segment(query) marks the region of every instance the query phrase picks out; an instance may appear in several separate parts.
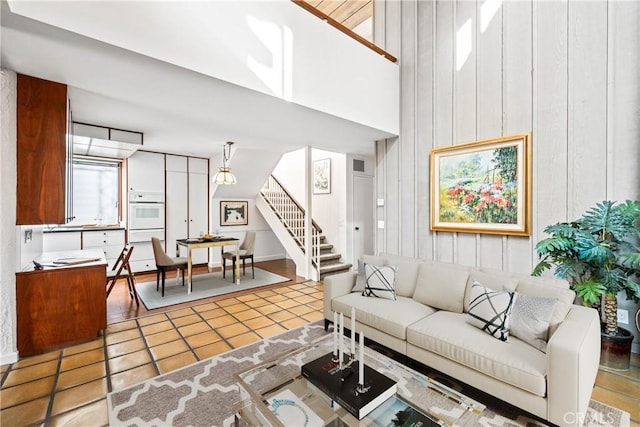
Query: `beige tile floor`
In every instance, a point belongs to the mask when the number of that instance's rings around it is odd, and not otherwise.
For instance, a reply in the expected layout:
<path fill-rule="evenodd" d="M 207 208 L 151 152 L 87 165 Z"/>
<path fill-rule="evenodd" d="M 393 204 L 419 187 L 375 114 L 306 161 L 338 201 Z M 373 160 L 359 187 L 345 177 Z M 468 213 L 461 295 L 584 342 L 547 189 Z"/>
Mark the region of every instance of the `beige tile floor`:
<path fill-rule="evenodd" d="M 323 283 L 307 282 L 271 289 L 129 320 L 109 325 L 103 337 L 90 342 L 23 359 L 15 363 L 1 367 L 0 422 L 2 426 L 45 425 L 50 426 L 74 425 L 95 426 L 108 424 L 106 394 L 209 357 L 280 333 L 287 330 L 322 318 Z"/>

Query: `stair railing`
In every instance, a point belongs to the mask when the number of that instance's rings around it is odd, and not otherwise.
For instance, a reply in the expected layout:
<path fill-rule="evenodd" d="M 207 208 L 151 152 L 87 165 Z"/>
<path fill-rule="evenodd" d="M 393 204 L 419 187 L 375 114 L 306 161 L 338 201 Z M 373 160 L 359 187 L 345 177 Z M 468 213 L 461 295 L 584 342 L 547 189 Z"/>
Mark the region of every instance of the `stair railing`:
<path fill-rule="evenodd" d="M 263 186 L 260 194 L 283 224 L 297 244 L 300 249 L 305 252 L 306 245 L 305 224 L 306 214 L 304 208 L 297 202 L 280 182 L 271 174 Z M 320 269 L 320 244 L 322 229 L 312 220 L 311 232 L 312 262 L 316 267 L 319 273 Z"/>

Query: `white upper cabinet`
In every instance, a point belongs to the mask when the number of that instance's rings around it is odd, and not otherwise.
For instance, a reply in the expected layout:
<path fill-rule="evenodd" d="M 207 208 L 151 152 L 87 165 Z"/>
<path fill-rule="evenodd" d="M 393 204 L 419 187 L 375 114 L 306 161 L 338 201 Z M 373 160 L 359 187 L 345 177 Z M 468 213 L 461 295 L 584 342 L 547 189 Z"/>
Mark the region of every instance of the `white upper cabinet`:
<path fill-rule="evenodd" d="M 157 153 L 138 151 L 128 159 L 128 181 L 127 185 L 129 191 L 144 192 L 156 192 L 165 193 L 165 155 L 161 153 Z"/>

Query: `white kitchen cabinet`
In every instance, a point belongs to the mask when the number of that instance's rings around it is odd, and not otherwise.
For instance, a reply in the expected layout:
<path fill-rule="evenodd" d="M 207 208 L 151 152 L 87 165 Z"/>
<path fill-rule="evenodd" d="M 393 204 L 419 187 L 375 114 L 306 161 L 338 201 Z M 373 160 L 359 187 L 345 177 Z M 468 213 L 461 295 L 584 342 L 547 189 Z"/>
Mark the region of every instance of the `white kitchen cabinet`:
<path fill-rule="evenodd" d="M 125 242 L 124 230 L 98 230 L 86 231 L 86 230 L 82 232 L 82 249 L 90 249 L 94 248 L 101 249 L 105 255 L 109 268 L 113 267 L 124 246 Z"/>
<path fill-rule="evenodd" d="M 129 191 L 144 192 L 157 192 L 164 193 L 165 189 L 165 155 L 161 153 L 155 153 L 142 151 L 138 151 L 127 159 L 128 181 L 127 186 Z"/>
<path fill-rule="evenodd" d="M 191 237 L 198 237 L 201 232 L 205 233 L 209 231 L 208 171 L 208 160 L 181 156 L 167 155 L 166 229 L 167 240 L 166 247 L 167 253 L 174 257 L 176 240 Z M 194 264 L 208 263 L 208 251 L 194 251 L 192 255 Z"/>
<path fill-rule="evenodd" d="M 60 231 L 54 232 L 43 233 L 43 248 L 44 252 L 78 250 L 82 249 L 81 231 Z"/>
<path fill-rule="evenodd" d="M 150 229 L 152 230 L 130 230 L 128 238 L 129 243 L 133 248 L 133 252 L 130 259 L 130 265 L 133 272 L 151 271 L 156 269 L 155 260 L 151 239 L 156 236 L 160 241 L 161 244 L 164 248 L 164 230 Z M 168 255 L 172 255 L 170 251 Z"/>

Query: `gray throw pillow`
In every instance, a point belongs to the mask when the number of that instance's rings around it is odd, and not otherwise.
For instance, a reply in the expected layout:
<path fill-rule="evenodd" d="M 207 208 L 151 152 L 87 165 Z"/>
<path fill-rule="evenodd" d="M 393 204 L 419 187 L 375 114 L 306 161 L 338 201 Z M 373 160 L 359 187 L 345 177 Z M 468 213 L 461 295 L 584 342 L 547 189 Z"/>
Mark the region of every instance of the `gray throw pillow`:
<path fill-rule="evenodd" d="M 514 336 L 538 349 L 544 353 L 546 353 L 550 322 L 557 302 L 556 298 L 547 298 L 530 296 L 522 293 L 517 293 L 510 320 L 510 333 Z"/>
<path fill-rule="evenodd" d="M 504 291 L 497 291 L 484 286 L 478 282 L 474 282 L 472 286 L 469 304 L 467 323 L 479 328 L 496 338 L 502 341 L 508 341 L 509 333 L 509 318 L 513 304 L 514 292 Z"/>
<path fill-rule="evenodd" d="M 365 288 L 362 294 L 363 296 L 374 297 L 396 300 L 395 290 L 394 286 L 396 270 L 396 266 L 378 266 L 365 263 L 365 273 L 366 281 Z"/>

